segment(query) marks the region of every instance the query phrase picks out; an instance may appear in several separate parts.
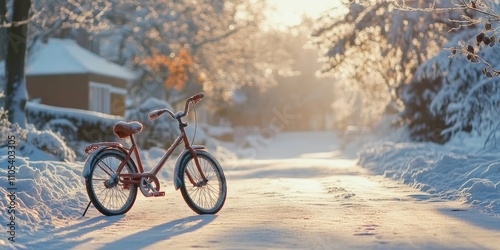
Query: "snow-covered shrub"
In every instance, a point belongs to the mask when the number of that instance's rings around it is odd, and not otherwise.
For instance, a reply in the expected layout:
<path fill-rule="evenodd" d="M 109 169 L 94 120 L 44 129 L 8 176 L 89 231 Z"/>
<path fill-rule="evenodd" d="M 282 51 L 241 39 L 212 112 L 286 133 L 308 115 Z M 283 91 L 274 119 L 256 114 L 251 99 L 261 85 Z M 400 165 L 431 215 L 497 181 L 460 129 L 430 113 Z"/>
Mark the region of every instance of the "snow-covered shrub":
<path fill-rule="evenodd" d="M 78 128 L 70 121 L 66 119 L 62 119 L 60 118 L 58 119 L 54 119 L 45 124 L 43 130 L 50 130 L 63 136 L 66 142 L 71 141 L 69 142 L 77 140 L 77 138 Z"/>
<path fill-rule="evenodd" d="M 432 79 L 422 77 L 420 78 L 414 78 L 409 85 L 404 86 L 401 99 L 405 107 L 403 111 L 400 115 L 407 125 L 408 131 L 411 138 L 416 141 L 430 141 L 440 143 L 445 143 L 450 137 L 441 135 L 441 132 L 447 127 L 443 116 L 437 115 L 431 111 L 430 106 L 437 93 L 440 89 L 442 85 L 440 78 Z"/>
<path fill-rule="evenodd" d="M 46 130 L 40 131 L 33 127 L 34 126 L 29 126 L 26 130 L 22 131 L 24 137 L 20 137 L 21 141 L 20 144 L 20 148 L 24 155 L 31 155 L 32 147 L 38 149 L 55 156 L 58 160 L 63 161 L 65 160 L 70 161 L 74 161 L 76 156 L 74 151 L 69 147 L 67 145 L 60 135 L 57 134 L 50 130 Z"/>
<path fill-rule="evenodd" d="M 17 124 L 9 125 L 9 127 L 3 127 L 2 132 L 3 136 L 15 136 L 18 145 L 16 146 L 21 156 L 29 156 L 38 160 L 49 160 L 70 161 L 74 161 L 76 156 L 74 151 L 65 143 L 61 136 L 49 130 L 39 131 L 30 124 L 26 129 L 20 128 Z M 47 154 L 40 154 L 40 151 L 45 153 Z M 48 155 L 54 156 L 52 157 L 46 155 Z"/>
<path fill-rule="evenodd" d="M 500 77 L 488 78 L 481 73 L 484 65 L 480 64 L 470 64 L 466 67 L 462 67 L 467 63 L 465 56 L 454 61 L 454 64 L 450 65 L 450 70 L 446 77 L 445 86 L 438 94 L 430 107 L 434 110 L 442 104 L 444 100 L 449 100 L 450 104 L 446 106 L 446 122 L 452 127 L 442 132 L 450 134 L 454 134 L 459 132 L 464 128 L 470 128 L 472 132 L 482 135 L 492 132 L 498 125 L 498 118 L 500 111 L 498 108 L 500 104 Z M 492 48 L 486 48 L 477 53 L 483 58 L 491 62 L 494 68 L 498 68 L 500 64 L 498 57 L 500 53 L 500 47 L 496 46 Z"/>
<path fill-rule="evenodd" d="M 52 130 L 58 131 L 65 137 L 67 141 L 72 139 L 72 137 L 77 137 L 74 139 L 80 141 L 80 140 L 92 142 L 105 141 L 111 141 L 116 139 L 113 133 L 113 125 L 124 118 L 117 116 L 109 115 L 97 112 L 76 109 L 56 107 L 52 106 L 34 103 L 27 103 L 27 118 L 28 122 L 34 124 L 36 128 L 41 129 L 47 128 L 47 125 Z M 77 131 L 73 131 L 75 128 Z"/>
<path fill-rule="evenodd" d="M 433 65 L 443 63 L 443 60 L 449 60 L 449 66 L 441 71 L 443 82 L 443 86 L 433 100 L 430 107 L 432 112 L 445 118 L 446 122 L 448 128 L 441 133 L 452 136 L 462 131 L 469 131 L 481 135 L 490 133 L 494 127 L 499 123 L 497 118 L 500 113 L 498 107 L 500 104 L 500 78 L 488 78 L 481 73 L 484 65 L 478 64 L 471 64 L 464 56 L 458 56 L 451 59 L 446 57 L 449 53 L 446 53 L 437 58 Z M 497 46 L 492 48 L 485 48 L 477 54 L 493 63 L 495 68 L 500 65 L 500 61 L 496 58 L 500 53 L 500 47 Z M 427 67 L 433 67 L 432 64 Z"/>
<path fill-rule="evenodd" d="M 2 142 L 7 142 L 9 136 L 14 136 L 17 144 L 16 147 L 19 151 L 20 156 L 24 155 L 37 158 L 39 160 L 48 160 L 71 161 L 75 161 L 75 152 L 69 147 L 67 145 L 61 136 L 49 130 L 40 131 L 35 128 L 31 124 L 26 127 L 28 128 L 22 128 L 17 124 L 11 124 L 8 120 L 7 114 L 8 112 L 1 107 L 0 110 L 0 138 Z M 43 152 L 41 155 L 39 151 Z"/>
<path fill-rule="evenodd" d="M 158 109 L 167 108 L 175 112 L 170 104 L 164 101 L 151 97 L 137 107 L 126 111 L 125 120 L 128 121 L 137 121 L 143 124 L 143 131 L 135 136 L 136 142 L 141 148 L 162 147 L 169 146 L 178 135 L 176 121 L 167 114 L 165 114 L 161 117 L 153 121 L 150 120 L 148 116 L 149 112 Z"/>
<path fill-rule="evenodd" d="M 456 56 L 450 59 L 450 51 L 444 49 L 440 54 L 420 66 L 415 73 L 412 83 L 405 91 L 404 101 L 407 109 L 404 114 L 406 119 L 410 119 L 414 134 L 416 130 L 421 140 L 432 140 L 432 136 L 440 135 L 444 140 L 462 132 L 469 132 L 480 135 L 487 135 L 500 128 L 498 118 L 500 112 L 498 108 L 500 104 L 500 77 L 488 78 L 481 73 L 486 65 L 479 63 L 471 63 L 463 56 Z M 495 46 L 491 48 L 487 46 L 481 49 L 477 54 L 491 63 L 494 68 L 500 68 L 498 57 L 500 53 L 500 46 Z M 475 37 L 478 29 L 466 29 L 454 38 L 444 47 L 452 47 L 457 45 L 458 41 L 469 40 L 468 43 L 475 46 L 476 42 Z"/>

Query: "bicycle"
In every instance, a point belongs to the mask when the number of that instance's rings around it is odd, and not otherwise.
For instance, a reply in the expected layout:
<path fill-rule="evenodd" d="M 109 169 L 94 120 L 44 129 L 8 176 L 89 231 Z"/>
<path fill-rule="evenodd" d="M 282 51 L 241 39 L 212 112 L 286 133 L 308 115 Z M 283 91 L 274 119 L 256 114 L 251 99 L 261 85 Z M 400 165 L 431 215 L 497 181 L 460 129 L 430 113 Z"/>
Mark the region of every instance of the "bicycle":
<path fill-rule="evenodd" d="M 222 168 L 216 159 L 208 152 L 204 146 L 190 144 L 185 129 L 189 124 L 181 119 L 186 116 L 204 96 L 203 92 L 186 99 L 184 110 L 174 113 L 167 109 L 152 110 L 148 115 L 152 121 L 166 113 L 178 122 L 180 133 L 153 169 L 148 172 L 144 171 L 138 148 L 134 139 L 134 135 L 142 131 L 143 125 L 136 121 L 128 122 L 120 121 L 116 123 L 113 129 L 115 135 L 122 139 L 129 138 L 131 143 L 131 148 L 126 148 L 119 142 L 102 142 L 91 144 L 85 148 L 85 153 L 89 155 L 85 162 L 84 169 L 82 174 L 85 179 L 86 189 L 90 200 L 82 216 L 85 215 L 91 203 L 103 214 L 109 216 L 124 214 L 128 212 L 135 202 L 138 188 L 145 197 L 154 197 L 165 196 L 165 192 L 160 190 L 160 185 L 157 175 L 177 147 L 183 143 L 184 149 L 177 159 L 173 174 L 175 190 L 180 190 L 183 198 L 189 207 L 198 214 L 215 214 L 222 208 L 225 202 L 227 191 L 226 180 Z"/>

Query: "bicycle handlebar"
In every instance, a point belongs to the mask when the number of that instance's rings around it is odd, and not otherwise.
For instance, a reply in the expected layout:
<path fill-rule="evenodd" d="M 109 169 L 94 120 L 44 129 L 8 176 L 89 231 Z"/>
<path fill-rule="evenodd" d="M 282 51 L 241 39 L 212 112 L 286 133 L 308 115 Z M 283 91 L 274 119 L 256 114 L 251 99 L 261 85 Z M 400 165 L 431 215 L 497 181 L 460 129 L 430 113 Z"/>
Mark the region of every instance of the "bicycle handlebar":
<path fill-rule="evenodd" d="M 204 98 L 204 93 L 201 92 L 197 94 L 192 96 L 186 100 L 186 102 L 184 112 L 179 112 L 175 114 L 171 111 L 167 109 L 154 110 L 149 113 L 148 115 L 150 120 L 154 120 L 161 116 L 164 113 L 168 113 L 171 117 L 175 119 L 179 119 L 187 115 L 189 111 L 189 106 L 193 101 L 195 104 L 200 101 Z"/>
<path fill-rule="evenodd" d="M 169 114 L 173 117 L 174 117 L 172 112 L 170 110 L 166 109 L 160 109 L 162 110 L 157 110 L 151 111 L 148 115 L 150 120 L 154 120 L 161 116 L 163 113 L 168 112 L 169 112 Z"/>
<path fill-rule="evenodd" d="M 204 94 L 205 93 L 201 92 L 199 93 L 195 95 L 194 95 L 188 99 L 188 100 L 190 99 L 195 102 L 199 102 L 203 97 L 204 99 Z"/>

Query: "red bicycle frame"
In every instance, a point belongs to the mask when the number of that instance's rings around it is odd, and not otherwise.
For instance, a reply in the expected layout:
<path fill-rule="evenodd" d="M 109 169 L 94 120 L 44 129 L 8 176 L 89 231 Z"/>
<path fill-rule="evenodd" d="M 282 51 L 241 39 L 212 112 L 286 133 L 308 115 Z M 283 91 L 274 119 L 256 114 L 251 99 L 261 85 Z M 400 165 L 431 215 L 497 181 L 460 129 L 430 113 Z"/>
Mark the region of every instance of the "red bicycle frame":
<path fill-rule="evenodd" d="M 155 183 L 159 190 L 160 185 L 156 176 L 177 147 L 184 142 L 185 148 L 192 156 L 203 182 L 206 182 L 207 180 L 202 170 L 197 156 L 194 150 L 203 150 L 204 146 L 191 146 L 184 128 L 187 127 L 187 123 L 182 122 L 181 118 L 187 115 L 189 111 L 189 106 L 192 102 L 196 103 L 202 99 L 204 95 L 201 93 L 190 98 L 186 101 L 185 110 L 176 114 L 174 114 L 168 109 L 157 110 L 150 112 L 149 116 L 152 121 L 167 112 L 173 118 L 177 120 L 179 124 L 180 135 L 175 140 L 171 146 L 167 150 L 155 167 L 150 172 L 145 172 L 139 153 L 139 149 L 135 142 L 134 136 L 135 132 L 128 135 L 131 141 L 131 147 L 127 149 L 122 144 L 115 142 L 104 142 L 92 144 L 85 148 L 85 152 L 88 154 L 102 147 L 109 148 L 115 148 L 125 153 L 126 155 L 125 159 L 121 162 L 116 172 L 119 178 L 119 182 L 123 184 L 124 188 L 128 188 L 131 184 L 141 185 L 141 179 L 146 178 L 151 180 Z M 125 174 L 121 173 L 125 165 L 129 161 L 133 161 L 138 169 L 138 173 L 129 173 Z M 189 172 L 186 169 L 186 175 L 191 183 L 195 186 L 201 185 L 204 183 L 196 183 Z M 164 193 L 155 192 L 154 196 L 164 195 Z"/>

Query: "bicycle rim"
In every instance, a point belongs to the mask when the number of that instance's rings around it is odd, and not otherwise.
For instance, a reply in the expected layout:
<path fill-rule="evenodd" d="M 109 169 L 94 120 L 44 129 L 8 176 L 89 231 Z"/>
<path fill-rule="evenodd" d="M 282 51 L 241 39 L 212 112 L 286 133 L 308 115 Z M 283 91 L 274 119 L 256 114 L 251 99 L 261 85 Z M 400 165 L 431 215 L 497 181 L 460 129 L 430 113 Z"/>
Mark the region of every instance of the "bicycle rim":
<path fill-rule="evenodd" d="M 132 206 L 135 201 L 137 190 L 136 185 L 131 185 L 125 188 L 122 183 L 118 182 L 116 171 L 120 164 L 125 158 L 120 152 L 105 152 L 102 156 L 97 159 L 90 177 L 90 187 L 91 191 L 89 195 L 95 207 L 101 212 L 106 215 L 116 215 L 126 213 Z M 123 169 L 121 173 L 136 173 L 135 169 L 128 162 Z"/>
<path fill-rule="evenodd" d="M 185 200 L 194 211 L 201 214 L 215 214 L 221 209 L 225 201 L 226 195 L 226 182 L 221 168 L 216 162 L 203 154 L 197 153 L 199 162 L 204 175 L 207 180 L 206 184 L 202 185 L 197 185 L 195 184 L 203 182 L 203 178 L 197 168 L 194 159 L 191 157 L 188 159 L 183 172 L 183 183 L 182 192 Z M 188 172 L 193 182 L 193 184 L 188 176 Z"/>

